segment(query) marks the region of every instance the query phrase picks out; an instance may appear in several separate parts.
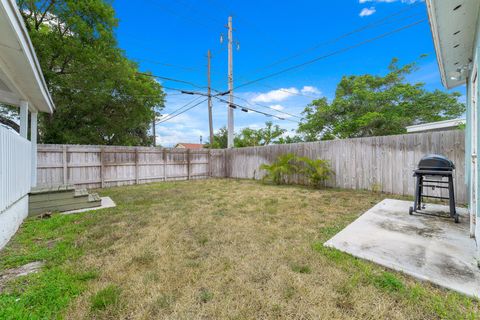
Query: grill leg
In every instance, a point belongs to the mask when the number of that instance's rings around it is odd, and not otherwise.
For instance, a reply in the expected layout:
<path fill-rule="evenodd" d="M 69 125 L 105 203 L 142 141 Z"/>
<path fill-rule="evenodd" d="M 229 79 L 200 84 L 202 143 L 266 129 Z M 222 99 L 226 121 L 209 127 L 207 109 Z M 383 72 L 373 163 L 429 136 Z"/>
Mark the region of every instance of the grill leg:
<path fill-rule="evenodd" d="M 414 210 L 420 210 L 421 202 L 421 195 L 420 176 L 418 175 L 416 175 L 416 188 L 414 204 Z"/>
<path fill-rule="evenodd" d="M 450 213 L 451 217 L 455 218 L 455 222 L 459 222 L 458 216 L 456 212 L 455 203 L 455 199 L 453 181 L 453 176 L 449 176 L 448 179 L 449 196 L 450 200 L 449 199 Z"/>

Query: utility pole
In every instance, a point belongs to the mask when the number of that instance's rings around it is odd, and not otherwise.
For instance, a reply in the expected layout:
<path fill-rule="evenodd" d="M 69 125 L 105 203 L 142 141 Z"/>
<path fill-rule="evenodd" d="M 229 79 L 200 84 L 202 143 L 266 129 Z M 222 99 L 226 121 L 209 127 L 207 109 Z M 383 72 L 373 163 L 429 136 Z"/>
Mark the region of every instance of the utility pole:
<path fill-rule="evenodd" d="M 153 142 L 153 146 L 156 147 L 156 113 L 154 108 L 154 116 L 152 122 L 152 128 Z"/>
<path fill-rule="evenodd" d="M 208 105 L 209 125 L 210 144 L 210 148 L 212 148 L 214 141 L 213 123 L 212 110 L 212 106 L 211 85 L 211 54 L 210 50 L 208 50 L 207 54 L 208 64 L 207 62 L 208 70 L 207 76 L 208 80 Z"/>
<path fill-rule="evenodd" d="M 228 84 L 229 94 L 228 117 L 227 127 L 228 131 L 228 142 L 227 144 L 228 148 L 232 148 L 234 140 L 234 111 L 233 107 L 234 103 L 233 96 L 233 35 L 232 20 L 232 16 L 229 16 L 228 21 Z"/>

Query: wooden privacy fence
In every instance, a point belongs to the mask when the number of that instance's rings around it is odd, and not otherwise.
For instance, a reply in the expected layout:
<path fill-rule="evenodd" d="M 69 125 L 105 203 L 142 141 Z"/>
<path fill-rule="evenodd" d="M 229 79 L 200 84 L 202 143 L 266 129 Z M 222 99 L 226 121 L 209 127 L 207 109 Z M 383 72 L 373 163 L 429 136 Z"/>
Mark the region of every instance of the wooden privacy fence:
<path fill-rule="evenodd" d="M 212 157 L 211 171 L 213 177 L 222 177 L 260 179 L 265 173 L 259 170 L 260 164 L 273 162 L 279 155 L 287 153 L 294 153 L 300 156 L 307 156 L 314 159 L 324 159 L 329 161 L 336 175 L 327 184 L 327 186 L 351 189 L 360 189 L 375 190 L 402 195 L 414 195 L 414 180 L 412 173 L 419 161 L 424 155 L 432 153 L 442 154 L 454 161 L 456 168 L 455 190 L 457 201 L 461 203 L 467 203 L 467 195 L 465 181 L 465 163 L 464 130 L 448 131 L 374 137 L 291 144 L 229 149 L 215 152 L 224 156 Z M 442 191 L 436 190 L 437 194 Z"/>
<path fill-rule="evenodd" d="M 72 184 L 79 187 L 94 188 L 146 183 L 159 181 L 196 179 L 210 177 L 209 162 L 210 154 L 208 150 L 167 149 L 146 147 L 91 146 L 75 145 L 38 145 L 37 186 L 53 186 L 65 184 Z"/>
<path fill-rule="evenodd" d="M 45 186 L 68 184 L 73 184 L 81 187 L 94 188 L 153 182 L 158 181 L 197 179 L 210 177 L 260 179 L 264 173 L 258 167 L 263 163 L 270 163 L 282 154 L 289 153 L 328 160 L 336 175 L 326 184 L 332 187 L 374 190 L 403 195 L 414 195 L 414 182 L 412 171 L 422 156 L 432 153 L 442 154 L 454 161 L 456 169 L 455 189 L 458 203 L 466 203 L 467 195 L 465 183 L 464 156 L 464 131 L 448 131 L 327 141 L 219 150 L 196 150 L 129 147 L 63 145 L 38 145 L 38 186 Z"/>

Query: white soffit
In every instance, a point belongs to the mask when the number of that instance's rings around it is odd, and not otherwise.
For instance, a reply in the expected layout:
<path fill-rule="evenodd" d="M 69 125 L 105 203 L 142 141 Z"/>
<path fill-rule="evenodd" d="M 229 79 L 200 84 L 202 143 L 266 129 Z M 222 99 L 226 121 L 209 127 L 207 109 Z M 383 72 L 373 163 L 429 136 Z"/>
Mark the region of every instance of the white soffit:
<path fill-rule="evenodd" d="M 472 62 L 480 2 L 479 0 L 427 0 L 427 7 L 435 48 L 443 85 L 449 89 L 464 84 L 466 80 L 468 66 Z"/>
<path fill-rule="evenodd" d="M 0 0 L 0 79 L 10 90 L 19 99 L 27 100 L 35 110 L 49 113 L 53 112 L 54 106 L 52 99 L 49 93 L 38 61 L 33 47 L 16 4 L 15 0 Z"/>

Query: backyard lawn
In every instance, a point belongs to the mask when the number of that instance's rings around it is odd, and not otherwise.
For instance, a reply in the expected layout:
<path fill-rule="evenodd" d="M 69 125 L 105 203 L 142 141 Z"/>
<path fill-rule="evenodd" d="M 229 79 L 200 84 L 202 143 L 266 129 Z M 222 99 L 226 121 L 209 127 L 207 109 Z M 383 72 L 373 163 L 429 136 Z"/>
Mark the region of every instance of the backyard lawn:
<path fill-rule="evenodd" d="M 34 218 L 26 220 L 19 232 L 0 254 L 0 274 L 33 261 L 44 261 L 44 266 L 40 271 L 2 284 L 0 276 L 0 319 L 86 319 L 397 319 L 477 319 L 480 315 L 479 302 L 383 268 L 322 246 L 324 242 L 365 211 L 387 196 L 383 194 L 332 189 L 318 190 L 292 186 L 271 186 L 248 180 L 198 180 L 123 187 L 101 190 L 100 194 L 110 196 L 119 205 L 115 208 L 70 215 L 55 214 L 50 218 Z"/>

